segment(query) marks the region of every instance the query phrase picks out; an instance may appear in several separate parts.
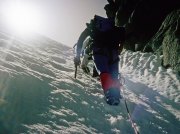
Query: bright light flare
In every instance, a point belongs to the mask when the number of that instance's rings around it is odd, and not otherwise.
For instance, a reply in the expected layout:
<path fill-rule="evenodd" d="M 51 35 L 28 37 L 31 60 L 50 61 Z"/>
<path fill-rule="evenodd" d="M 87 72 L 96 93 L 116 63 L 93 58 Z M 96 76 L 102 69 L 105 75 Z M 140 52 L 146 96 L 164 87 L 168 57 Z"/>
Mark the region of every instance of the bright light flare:
<path fill-rule="evenodd" d="M 42 26 L 42 14 L 40 14 L 40 10 L 38 10 L 38 8 L 33 5 L 29 3 L 25 3 L 14 1 L 16 2 L 8 2 L 4 3 L 1 10 L 3 17 L 4 20 L 6 24 L 6 26 L 14 32 L 19 34 L 33 32 L 37 32 L 39 31 L 41 26 Z"/>

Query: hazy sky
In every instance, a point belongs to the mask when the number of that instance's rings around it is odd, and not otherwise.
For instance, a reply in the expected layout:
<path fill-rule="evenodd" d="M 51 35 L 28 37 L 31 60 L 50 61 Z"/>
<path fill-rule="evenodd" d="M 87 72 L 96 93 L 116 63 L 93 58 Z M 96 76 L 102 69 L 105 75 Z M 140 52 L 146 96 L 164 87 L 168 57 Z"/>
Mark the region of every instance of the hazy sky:
<path fill-rule="evenodd" d="M 90 21 L 91 18 L 96 14 L 100 15 L 105 16 L 104 6 L 107 2 L 107 0 L 39 0 L 41 5 L 46 11 L 46 19 L 49 19 L 43 24 L 47 26 L 43 29 L 43 33 L 44 33 L 50 37 L 60 42 L 69 46 L 73 46 L 76 42 L 80 34 L 83 30 L 85 27 L 85 23 Z"/>
<path fill-rule="evenodd" d="M 34 29 L 40 33 L 57 41 L 64 44 L 69 46 L 73 46 L 77 41 L 80 34 L 84 29 L 86 25 L 86 23 L 90 21 L 94 16 L 95 14 L 103 16 L 107 16 L 105 14 L 104 6 L 108 3 L 107 0 L 0 0 L 0 17 L 1 21 L 5 19 L 4 24 L 9 27 L 12 27 L 17 30 L 30 29 Z"/>

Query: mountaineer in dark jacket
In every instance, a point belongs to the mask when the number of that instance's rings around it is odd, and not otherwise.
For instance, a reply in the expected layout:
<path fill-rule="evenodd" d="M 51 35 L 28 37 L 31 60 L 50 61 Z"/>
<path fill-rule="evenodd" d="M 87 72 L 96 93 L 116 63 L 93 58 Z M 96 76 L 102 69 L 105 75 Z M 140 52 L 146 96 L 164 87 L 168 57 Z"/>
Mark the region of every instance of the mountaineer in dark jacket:
<path fill-rule="evenodd" d="M 120 83 L 118 77 L 119 79 L 119 54 L 122 50 L 125 37 L 125 31 L 124 27 L 119 27 L 115 26 L 115 20 L 116 12 L 118 8 L 112 0 L 109 4 L 105 5 L 104 9 L 106 10 L 107 18 L 104 18 L 100 16 L 95 15 L 94 19 L 88 24 L 87 23 L 87 28 L 82 32 L 78 40 L 77 45 L 76 55 L 74 59 L 75 66 L 76 65 L 80 65 L 80 56 L 83 43 L 85 39 L 89 36 L 92 38 L 92 46 L 93 58 L 96 68 L 97 69 L 100 76 L 101 84 L 106 98 L 106 102 L 111 105 L 118 105 L 120 102 L 121 95 L 120 94 Z"/>

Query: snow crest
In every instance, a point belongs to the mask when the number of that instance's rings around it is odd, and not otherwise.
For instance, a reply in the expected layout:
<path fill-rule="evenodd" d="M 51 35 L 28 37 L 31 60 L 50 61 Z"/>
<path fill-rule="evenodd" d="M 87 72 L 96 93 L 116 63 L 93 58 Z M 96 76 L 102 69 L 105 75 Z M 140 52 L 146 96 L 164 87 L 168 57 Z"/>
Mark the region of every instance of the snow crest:
<path fill-rule="evenodd" d="M 158 56 L 151 53 L 144 53 L 127 51 L 121 54 L 121 62 L 120 64 L 122 73 L 132 79 L 136 81 L 141 82 L 148 85 L 150 87 L 157 91 L 162 95 L 178 103 L 180 103 L 180 78 L 177 74 L 176 72 L 175 72 L 171 69 L 166 69 L 161 66 L 162 58 L 161 56 Z"/>

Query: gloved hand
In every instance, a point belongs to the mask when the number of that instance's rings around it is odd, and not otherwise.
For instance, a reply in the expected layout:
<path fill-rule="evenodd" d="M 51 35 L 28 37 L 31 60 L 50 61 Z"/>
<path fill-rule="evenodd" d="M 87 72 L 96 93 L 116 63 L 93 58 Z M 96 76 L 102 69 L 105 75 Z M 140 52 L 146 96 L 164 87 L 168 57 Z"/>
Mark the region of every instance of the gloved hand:
<path fill-rule="evenodd" d="M 75 66 L 79 66 L 81 62 L 80 60 L 80 56 L 76 56 L 75 58 L 74 56 L 74 62 Z"/>

